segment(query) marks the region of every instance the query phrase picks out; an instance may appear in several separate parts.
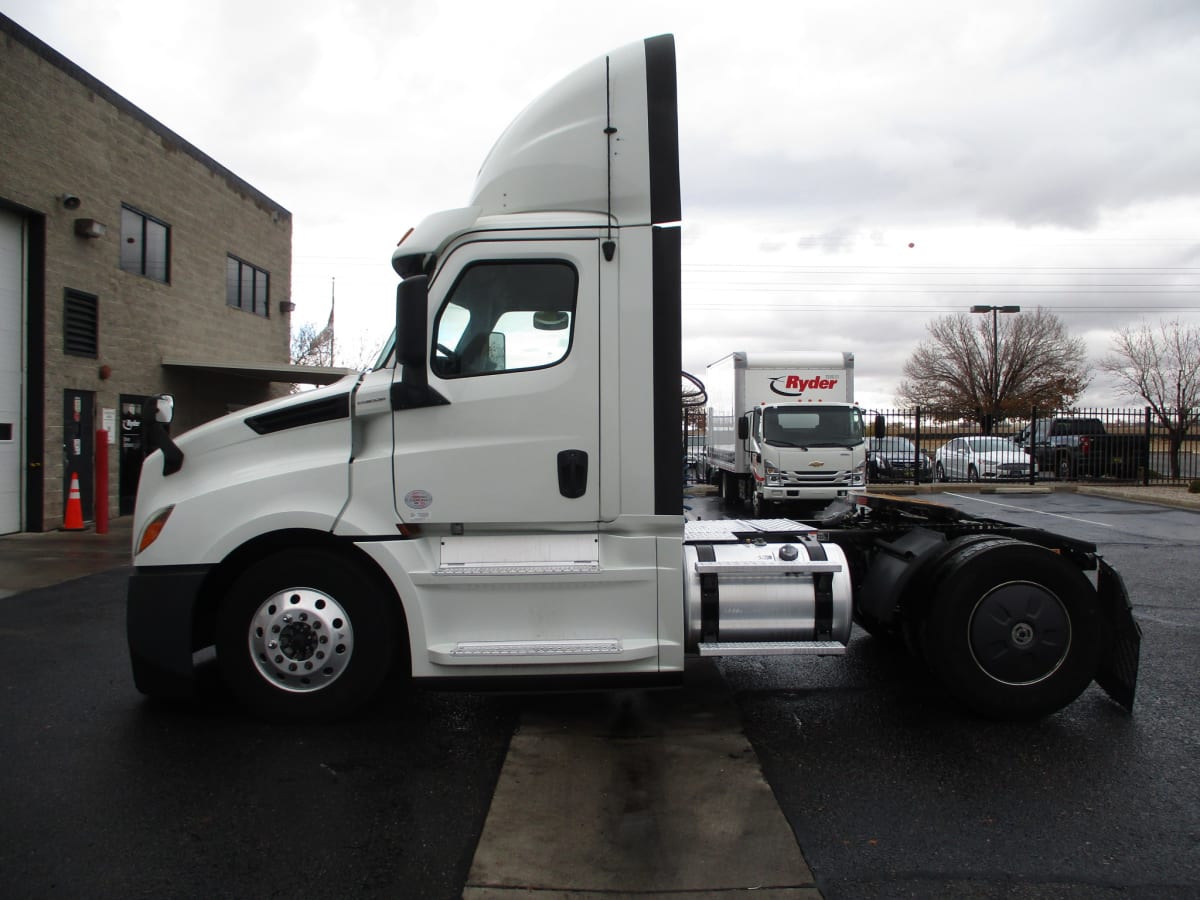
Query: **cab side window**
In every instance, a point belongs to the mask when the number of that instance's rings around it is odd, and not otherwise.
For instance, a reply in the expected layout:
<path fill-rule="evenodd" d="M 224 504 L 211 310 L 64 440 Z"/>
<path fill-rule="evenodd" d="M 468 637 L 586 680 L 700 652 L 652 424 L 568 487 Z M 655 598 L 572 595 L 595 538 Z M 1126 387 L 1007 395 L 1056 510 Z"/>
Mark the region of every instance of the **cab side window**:
<path fill-rule="evenodd" d="M 559 364 L 570 352 L 575 317 L 578 276 L 574 267 L 564 261 L 534 260 L 530 261 L 484 261 L 471 264 L 461 272 L 436 315 L 431 370 L 440 378 L 455 378 L 544 368 Z"/>

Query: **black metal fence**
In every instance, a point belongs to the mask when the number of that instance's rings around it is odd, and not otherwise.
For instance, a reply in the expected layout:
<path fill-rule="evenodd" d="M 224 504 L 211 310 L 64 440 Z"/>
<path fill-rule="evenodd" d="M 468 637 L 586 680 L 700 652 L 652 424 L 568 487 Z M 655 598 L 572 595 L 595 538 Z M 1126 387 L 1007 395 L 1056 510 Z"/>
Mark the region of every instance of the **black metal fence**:
<path fill-rule="evenodd" d="M 1049 412 L 1032 410 L 1026 418 L 998 421 L 988 436 L 980 423 L 966 420 L 943 422 L 922 414 L 921 409 L 868 411 L 868 479 L 876 483 L 916 483 L 932 481 L 998 481 L 1036 483 L 1043 480 L 1103 481 L 1136 484 L 1186 483 L 1200 478 L 1200 430 L 1195 409 L 1187 417 L 1172 416 L 1172 422 L 1190 422 L 1186 431 L 1173 433 L 1148 407 L 1088 409 Z"/>

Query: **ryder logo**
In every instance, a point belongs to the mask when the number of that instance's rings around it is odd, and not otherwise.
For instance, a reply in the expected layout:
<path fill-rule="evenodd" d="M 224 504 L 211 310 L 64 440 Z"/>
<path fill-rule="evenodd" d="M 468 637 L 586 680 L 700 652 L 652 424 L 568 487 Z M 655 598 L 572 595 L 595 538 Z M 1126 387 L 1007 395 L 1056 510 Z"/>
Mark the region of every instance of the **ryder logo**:
<path fill-rule="evenodd" d="M 771 391 L 781 396 L 792 397 L 802 396 L 806 390 L 830 390 L 838 383 L 838 379 L 823 378 L 819 376 L 807 378 L 796 375 L 787 375 L 770 378 L 770 387 Z"/>

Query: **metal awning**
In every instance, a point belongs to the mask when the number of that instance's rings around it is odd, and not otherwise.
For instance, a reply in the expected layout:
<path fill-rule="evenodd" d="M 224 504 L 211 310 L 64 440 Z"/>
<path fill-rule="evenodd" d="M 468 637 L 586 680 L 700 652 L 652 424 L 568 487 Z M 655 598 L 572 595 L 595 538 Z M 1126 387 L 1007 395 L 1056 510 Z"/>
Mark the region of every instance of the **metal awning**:
<path fill-rule="evenodd" d="M 297 384 L 310 384 L 321 385 L 335 383 L 354 371 L 341 367 L 307 366 L 284 364 L 275 365 L 249 362 L 186 360 L 175 358 L 163 358 L 162 363 L 163 368 L 177 370 L 240 377 L 261 381 Z"/>

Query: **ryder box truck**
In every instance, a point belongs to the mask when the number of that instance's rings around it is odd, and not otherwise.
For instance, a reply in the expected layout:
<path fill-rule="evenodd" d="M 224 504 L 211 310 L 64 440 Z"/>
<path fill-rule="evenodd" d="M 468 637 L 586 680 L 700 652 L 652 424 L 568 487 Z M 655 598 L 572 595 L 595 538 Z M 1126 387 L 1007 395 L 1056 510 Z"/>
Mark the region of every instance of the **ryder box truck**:
<path fill-rule="evenodd" d="M 153 697 L 187 694 L 210 654 L 236 697 L 264 715 L 314 719 L 347 713 L 402 677 L 426 684 L 518 688 L 675 684 L 693 655 L 843 654 L 855 620 L 883 639 L 902 639 L 925 658 L 957 699 L 987 716 L 1045 715 L 1071 702 L 1094 679 L 1126 707 L 1133 702 L 1140 639 L 1121 580 L 1091 544 L 921 504 L 866 497 L 821 521 L 683 521 L 681 474 L 681 247 L 675 49 L 670 35 L 616 49 L 553 86 L 515 118 L 483 163 L 467 206 L 430 215 L 405 237 L 391 259 L 399 278 L 392 339 L 374 367 L 326 387 L 232 413 L 173 439 L 156 426 L 138 491 L 126 632 L 136 686 Z"/>
<path fill-rule="evenodd" d="M 706 474 L 709 482 L 717 484 L 725 501 L 749 501 L 756 516 L 775 512 L 783 505 L 823 506 L 863 488 L 866 464 L 865 428 L 861 411 L 854 403 L 854 354 L 804 351 L 772 354 L 733 353 L 708 366 L 705 382 L 708 397 Z"/>

